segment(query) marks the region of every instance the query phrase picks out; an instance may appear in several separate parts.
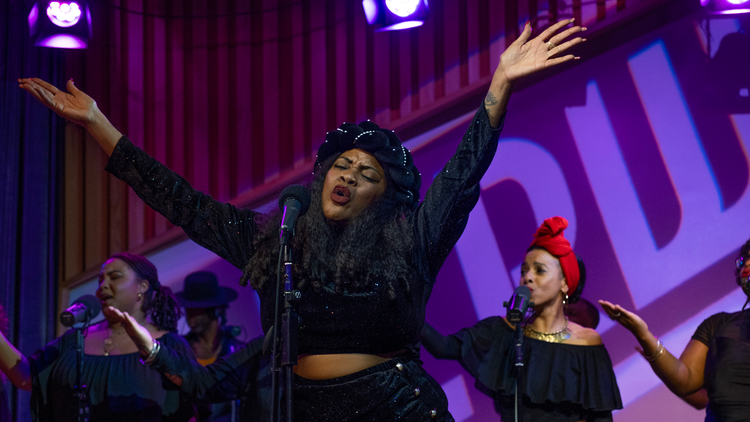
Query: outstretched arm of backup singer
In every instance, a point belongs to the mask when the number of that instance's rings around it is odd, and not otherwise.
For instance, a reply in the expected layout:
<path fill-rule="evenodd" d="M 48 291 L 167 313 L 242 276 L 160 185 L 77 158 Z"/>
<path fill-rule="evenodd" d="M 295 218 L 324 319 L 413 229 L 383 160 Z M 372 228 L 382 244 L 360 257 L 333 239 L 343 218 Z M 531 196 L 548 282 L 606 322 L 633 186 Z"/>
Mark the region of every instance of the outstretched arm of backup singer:
<path fill-rule="evenodd" d="M 30 367 L 26 357 L 17 350 L 7 339 L 1 332 L 0 334 L 0 368 L 14 385 L 16 387 L 23 390 L 31 391 L 31 382 Z"/>
<path fill-rule="evenodd" d="M 655 373 L 673 393 L 679 396 L 684 396 L 694 393 L 703 387 L 704 381 L 704 371 L 708 349 L 705 344 L 692 338 L 678 359 L 670 353 L 649 329 L 645 321 L 636 314 L 620 306 L 607 301 L 599 300 L 600 304 L 610 317 L 618 322 L 632 333 L 642 348 L 642 354 L 646 357 Z"/>

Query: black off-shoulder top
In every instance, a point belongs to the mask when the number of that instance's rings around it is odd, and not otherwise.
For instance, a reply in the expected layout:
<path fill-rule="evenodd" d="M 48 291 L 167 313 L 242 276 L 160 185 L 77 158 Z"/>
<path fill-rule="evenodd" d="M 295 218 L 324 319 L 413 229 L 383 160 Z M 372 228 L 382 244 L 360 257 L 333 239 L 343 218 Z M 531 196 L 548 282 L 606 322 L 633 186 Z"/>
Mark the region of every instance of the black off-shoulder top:
<path fill-rule="evenodd" d="M 354 295 L 340 294 L 325 289 L 320 292 L 304 290 L 297 309 L 301 319 L 298 340 L 299 354 L 358 353 L 385 354 L 403 350 L 415 350 L 424 321 L 425 307 L 438 272 L 465 227 L 469 213 L 478 200 L 480 179 L 489 166 L 496 150 L 499 131 L 491 126 L 484 106 L 481 106 L 472 120 L 455 154 L 436 177 L 418 208 L 408 218 L 413 228 L 417 257 L 427 264 L 427 274 L 411 283 L 409 296 L 396 288 L 396 299 L 390 299 L 383 283 L 375 284 L 370 291 Z M 252 242 L 257 230 L 254 212 L 217 201 L 191 187 L 187 181 L 132 144 L 124 136 L 118 143 L 107 165 L 107 171 L 129 184 L 145 203 L 166 217 L 173 224 L 181 227 L 192 240 L 222 257 L 240 269 L 244 269 L 253 252 Z M 265 333 L 273 323 L 274 301 L 273 289 L 267 288 L 259 292 L 261 304 L 261 322 Z"/>
<path fill-rule="evenodd" d="M 83 355 L 82 380 L 88 391 L 92 421 L 123 422 L 139 421 L 150 422 L 177 422 L 188 421 L 194 414 L 194 409 L 188 395 L 182 393 L 179 387 L 146 365 L 141 364 L 139 352 L 129 354 L 104 356 L 94 355 Z M 34 421 L 77 421 L 78 404 L 73 389 L 76 382 L 76 338 L 74 329 L 69 331 L 51 342 L 28 359 L 32 377 L 32 391 L 31 409 Z M 188 344 L 179 335 L 168 333 L 159 338 L 161 342 L 180 354 L 192 358 L 193 354 Z"/>
<path fill-rule="evenodd" d="M 623 408 L 610 357 L 603 345 L 589 346 L 552 343 L 525 337 L 523 341 L 525 378 L 523 395 L 524 411 L 523 415 L 524 421 L 576 422 L 580 420 L 601 422 L 612 421 L 612 410 Z M 504 421 L 514 421 L 515 332 L 502 317 L 490 317 L 478 322 L 475 326 L 463 329 L 450 336 L 444 336 L 427 323 L 422 335 L 423 346 L 436 358 L 457 360 L 476 380 L 476 387 L 494 400 L 496 410 Z"/>

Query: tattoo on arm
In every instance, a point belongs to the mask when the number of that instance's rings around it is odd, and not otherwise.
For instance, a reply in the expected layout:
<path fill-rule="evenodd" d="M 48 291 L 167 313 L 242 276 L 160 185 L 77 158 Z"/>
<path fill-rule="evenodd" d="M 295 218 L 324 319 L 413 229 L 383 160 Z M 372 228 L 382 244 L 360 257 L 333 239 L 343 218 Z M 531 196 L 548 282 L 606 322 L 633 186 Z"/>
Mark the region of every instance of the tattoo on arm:
<path fill-rule="evenodd" d="M 484 102 L 485 106 L 489 107 L 490 106 L 497 104 L 497 100 L 493 94 L 491 93 L 493 92 L 488 92 L 486 98 L 485 96 Z"/>

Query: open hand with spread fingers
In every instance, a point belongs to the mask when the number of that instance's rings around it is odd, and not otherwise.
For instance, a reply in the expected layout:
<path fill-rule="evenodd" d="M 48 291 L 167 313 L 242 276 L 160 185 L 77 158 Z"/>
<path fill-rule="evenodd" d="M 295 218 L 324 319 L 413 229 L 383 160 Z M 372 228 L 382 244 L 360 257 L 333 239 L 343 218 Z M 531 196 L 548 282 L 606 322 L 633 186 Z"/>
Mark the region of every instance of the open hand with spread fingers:
<path fill-rule="evenodd" d="M 574 19 L 559 21 L 535 37 L 531 38 L 532 29 L 530 23 L 527 22 L 521 35 L 501 56 L 496 72 L 502 73 L 505 79 L 512 82 L 543 69 L 579 58 L 571 54 L 564 54 L 572 47 L 587 40 L 579 36 L 568 40 L 567 39 L 586 30 L 586 27 L 574 26 L 561 31 L 565 27 L 574 23 Z"/>

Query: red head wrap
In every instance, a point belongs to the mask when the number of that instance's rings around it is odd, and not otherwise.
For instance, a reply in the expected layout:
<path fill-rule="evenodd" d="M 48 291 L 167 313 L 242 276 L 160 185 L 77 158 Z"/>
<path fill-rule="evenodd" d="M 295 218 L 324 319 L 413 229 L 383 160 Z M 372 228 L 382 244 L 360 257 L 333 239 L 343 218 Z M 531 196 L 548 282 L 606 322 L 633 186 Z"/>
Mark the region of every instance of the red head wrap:
<path fill-rule="evenodd" d="M 569 294 L 572 294 L 577 288 L 580 278 L 580 272 L 576 256 L 572 249 L 568 240 L 564 238 L 563 230 L 568 227 L 568 221 L 562 217 L 558 216 L 546 219 L 536 232 L 531 246 L 537 246 L 542 248 L 557 258 L 560 262 L 561 268 L 567 284 L 569 288 Z"/>

